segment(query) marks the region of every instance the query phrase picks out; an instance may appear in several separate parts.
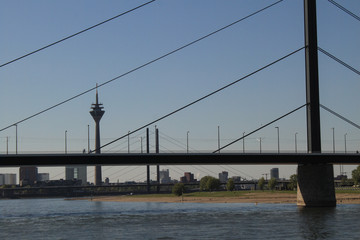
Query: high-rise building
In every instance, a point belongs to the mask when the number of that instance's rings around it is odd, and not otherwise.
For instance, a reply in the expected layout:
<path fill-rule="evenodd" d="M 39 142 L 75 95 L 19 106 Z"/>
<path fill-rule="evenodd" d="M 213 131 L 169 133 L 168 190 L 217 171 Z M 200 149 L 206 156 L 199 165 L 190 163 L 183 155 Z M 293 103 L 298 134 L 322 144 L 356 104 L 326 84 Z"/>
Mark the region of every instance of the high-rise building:
<path fill-rule="evenodd" d="M 100 121 L 105 111 L 101 110 L 103 109 L 102 104 L 99 104 L 98 97 L 98 91 L 96 87 L 96 103 L 92 105 L 90 113 L 93 118 L 95 122 L 95 152 L 96 154 L 100 154 L 101 153 L 100 146 Z M 102 181 L 101 170 L 101 165 L 96 165 L 95 168 L 95 179 L 94 184 L 97 185 L 101 185 Z"/>
<path fill-rule="evenodd" d="M 34 185 L 37 180 L 37 177 L 38 171 L 37 167 L 29 166 L 27 167 L 20 167 L 19 172 L 20 173 L 19 176 L 20 176 L 19 181 L 20 186 L 33 185 Z"/>
<path fill-rule="evenodd" d="M 160 173 L 160 183 L 163 184 L 170 183 L 171 181 L 171 179 L 169 175 L 169 169 L 164 169 L 158 173 Z"/>
<path fill-rule="evenodd" d="M 188 183 L 195 182 L 198 180 L 194 179 L 194 174 L 193 174 L 190 172 L 185 172 L 183 177 L 180 178 L 180 182 L 184 183 Z"/>
<path fill-rule="evenodd" d="M 71 180 L 75 179 L 80 180 L 82 181 L 82 185 L 87 185 L 87 167 L 85 166 L 66 166 L 65 169 L 65 180 Z"/>
<path fill-rule="evenodd" d="M 219 173 L 219 179 L 221 183 L 226 183 L 228 180 L 228 172 L 226 171 L 221 171 L 223 172 Z"/>
<path fill-rule="evenodd" d="M 275 178 L 275 179 L 279 179 L 279 168 L 272 168 L 270 171 L 270 179 Z"/>

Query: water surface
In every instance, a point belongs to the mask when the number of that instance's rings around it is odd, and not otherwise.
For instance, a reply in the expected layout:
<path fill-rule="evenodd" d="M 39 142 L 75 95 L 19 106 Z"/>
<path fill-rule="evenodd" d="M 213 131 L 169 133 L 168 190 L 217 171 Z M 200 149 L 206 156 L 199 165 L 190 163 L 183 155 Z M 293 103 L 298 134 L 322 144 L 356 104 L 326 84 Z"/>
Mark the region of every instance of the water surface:
<path fill-rule="evenodd" d="M 17 200 L 0 200 L 0 239 L 138 239 L 360 239 L 360 232 L 358 221 L 360 214 L 360 205 L 339 205 L 335 208 L 305 209 L 292 204 L 260 204 L 256 205 L 251 203 L 186 203 L 96 202 L 84 200 L 72 201 L 61 199 L 19 199 Z"/>

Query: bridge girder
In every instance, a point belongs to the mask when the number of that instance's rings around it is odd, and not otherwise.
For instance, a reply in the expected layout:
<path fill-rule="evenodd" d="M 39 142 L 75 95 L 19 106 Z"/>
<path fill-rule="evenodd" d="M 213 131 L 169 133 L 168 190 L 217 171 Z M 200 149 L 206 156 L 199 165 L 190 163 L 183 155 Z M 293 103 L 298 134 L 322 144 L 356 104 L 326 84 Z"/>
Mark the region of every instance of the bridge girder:
<path fill-rule="evenodd" d="M 47 166 L 84 165 L 92 166 L 95 165 L 146 165 L 251 165 L 300 164 L 360 164 L 360 154 L 329 154 L 319 153 L 293 154 L 289 153 L 271 154 L 261 153 L 263 154 L 247 153 L 228 153 L 214 154 L 210 153 L 206 154 L 169 153 L 151 154 L 129 154 L 124 154 L 18 154 L 0 155 L 0 167 L 40 166 Z"/>

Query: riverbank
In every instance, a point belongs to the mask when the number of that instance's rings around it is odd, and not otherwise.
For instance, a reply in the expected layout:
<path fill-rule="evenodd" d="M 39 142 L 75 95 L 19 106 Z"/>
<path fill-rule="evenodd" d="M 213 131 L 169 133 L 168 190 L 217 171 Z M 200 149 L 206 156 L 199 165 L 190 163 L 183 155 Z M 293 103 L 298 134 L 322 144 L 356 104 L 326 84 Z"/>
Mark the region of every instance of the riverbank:
<path fill-rule="evenodd" d="M 255 191 L 251 192 L 234 192 L 234 194 L 227 192 L 201 193 L 197 193 L 185 194 L 179 197 L 169 194 L 136 195 L 108 196 L 101 196 L 90 198 L 81 198 L 93 201 L 129 202 L 162 202 L 171 203 L 178 202 L 201 203 L 256 203 L 254 204 L 263 203 L 269 203 L 278 204 L 282 203 L 292 204 L 296 204 L 297 198 L 296 192 L 270 192 Z M 360 193 L 336 193 L 337 204 L 360 204 Z"/>

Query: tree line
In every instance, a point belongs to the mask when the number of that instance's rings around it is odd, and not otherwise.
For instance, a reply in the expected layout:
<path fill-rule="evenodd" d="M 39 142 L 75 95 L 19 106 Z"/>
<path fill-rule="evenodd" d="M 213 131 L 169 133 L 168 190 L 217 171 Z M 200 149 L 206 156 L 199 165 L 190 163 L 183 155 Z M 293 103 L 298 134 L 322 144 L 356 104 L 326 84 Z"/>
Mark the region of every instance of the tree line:
<path fill-rule="evenodd" d="M 220 180 L 214 177 L 210 176 L 204 176 L 200 181 L 199 187 L 200 191 L 212 191 L 220 189 L 221 184 Z M 277 180 L 275 178 L 271 178 L 266 185 L 265 179 L 263 177 L 259 179 L 257 184 L 259 189 L 262 190 L 268 189 L 269 190 L 275 190 L 277 184 Z M 341 181 L 341 185 L 345 185 L 353 182 L 356 186 L 360 184 L 360 164 L 357 168 L 352 171 L 352 179 L 348 181 L 345 177 Z M 297 190 L 297 173 L 290 176 L 289 182 L 286 186 L 288 190 Z M 186 191 L 184 183 L 176 183 L 173 188 L 172 191 L 175 195 L 180 196 Z M 226 184 L 226 190 L 231 191 L 235 191 L 235 185 L 234 181 L 231 177 Z"/>

